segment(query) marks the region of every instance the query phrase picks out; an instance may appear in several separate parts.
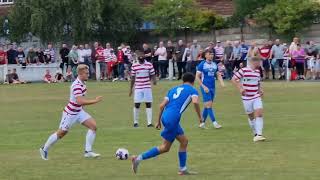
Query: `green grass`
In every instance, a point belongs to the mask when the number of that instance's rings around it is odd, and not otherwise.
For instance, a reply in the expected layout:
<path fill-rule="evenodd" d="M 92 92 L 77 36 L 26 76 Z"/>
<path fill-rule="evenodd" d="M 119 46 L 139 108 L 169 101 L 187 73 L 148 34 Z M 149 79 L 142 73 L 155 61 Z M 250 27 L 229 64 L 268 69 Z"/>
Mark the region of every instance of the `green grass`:
<path fill-rule="evenodd" d="M 143 162 L 140 167 L 139 175 L 133 175 L 130 168 L 130 161 L 120 161 L 115 159 L 114 154 L 118 147 L 127 148 L 131 154 L 137 154 L 159 144 L 161 141 L 158 130 L 145 128 L 145 113 L 140 114 L 141 127 L 137 129 L 132 129 L 132 99 L 128 97 L 128 83 L 88 83 L 89 97 L 104 95 L 104 101 L 86 109 L 97 120 L 98 128 L 95 150 L 102 154 L 102 158 L 93 160 L 83 159 L 83 151 L 86 129 L 76 124 L 67 136 L 52 148 L 49 155 L 50 161 L 41 160 L 38 153 L 38 149 L 47 138 L 59 125 L 62 109 L 67 101 L 69 93 L 69 84 L 57 84 L 53 85 L 39 84 L 32 84 L 16 86 L 0 86 L 0 180 L 49 180 L 54 179 L 65 180 L 118 179 L 128 180 L 132 179 L 147 180 L 157 179 L 162 180 L 190 179 L 253 180 L 300 180 L 319 179 L 320 171 L 320 150 L 319 132 L 320 122 L 319 83 L 295 83 L 265 82 L 264 86 L 265 92 L 264 104 L 265 110 L 265 134 L 268 138 L 268 142 L 253 144 L 250 132 L 238 92 L 227 82 L 227 87 L 218 89 L 215 108 L 217 118 L 224 128 L 220 130 L 201 130 L 197 128 L 197 120 L 192 107 L 188 109 L 182 118 L 182 122 L 186 134 L 189 138 L 189 157 L 188 162 L 189 168 L 199 172 L 198 176 L 180 177 L 176 176 L 178 163 L 176 142 L 170 152 L 155 159 Z M 179 82 L 161 82 L 154 89 L 154 100 L 157 105 L 169 88 Z M 158 114 L 158 109 L 154 107 L 154 115 Z"/>

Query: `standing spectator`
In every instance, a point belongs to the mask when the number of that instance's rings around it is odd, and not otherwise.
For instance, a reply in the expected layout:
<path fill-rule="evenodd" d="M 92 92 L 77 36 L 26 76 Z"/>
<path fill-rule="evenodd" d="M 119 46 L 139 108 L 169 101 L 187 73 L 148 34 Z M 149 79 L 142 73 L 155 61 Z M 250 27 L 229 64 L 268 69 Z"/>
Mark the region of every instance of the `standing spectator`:
<path fill-rule="evenodd" d="M 274 44 L 271 49 L 271 53 L 270 57 L 272 58 L 271 64 L 272 70 L 272 75 L 274 79 L 275 77 L 275 68 L 278 68 L 280 77 L 279 79 L 285 79 L 285 75 L 283 69 L 284 59 L 284 55 L 286 50 L 285 46 L 284 46 L 281 44 L 279 39 L 276 39 Z"/>
<path fill-rule="evenodd" d="M 21 65 L 22 65 L 22 68 L 26 68 L 27 64 L 26 57 L 22 47 L 19 47 L 18 50 L 16 58 L 16 64 Z"/>
<path fill-rule="evenodd" d="M 269 62 L 271 52 L 271 48 L 268 42 L 265 42 L 263 47 L 260 48 L 259 51 L 261 57 L 263 61 L 262 60 L 263 65 L 262 69 L 264 73 L 265 79 L 269 79 L 270 69 L 270 60 Z"/>
<path fill-rule="evenodd" d="M 78 57 L 78 64 L 85 64 L 85 58 L 86 54 L 85 53 L 84 46 L 81 44 L 80 43 L 78 50 L 77 49 Z"/>
<path fill-rule="evenodd" d="M 89 45 L 90 44 L 85 44 L 84 51 L 84 60 L 85 64 L 89 67 L 89 77 L 92 78 L 92 73 L 93 75 L 95 71 L 93 65 L 91 57 L 92 51 L 92 50 Z"/>
<path fill-rule="evenodd" d="M 36 53 L 32 47 L 31 47 L 28 52 L 27 55 L 27 63 L 34 64 L 39 64 L 39 61 Z"/>
<path fill-rule="evenodd" d="M 182 58 L 184 54 L 185 48 L 184 44 L 182 40 L 179 40 L 178 43 L 178 45 L 176 49 L 176 58 L 178 70 L 178 80 L 180 80 L 181 79 L 183 74 L 186 73 L 186 60 Z"/>
<path fill-rule="evenodd" d="M 318 51 L 317 45 L 313 42 L 315 41 L 308 41 L 307 43 L 307 47 L 305 49 L 307 57 L 308 56 L 307 60 L 305 64 L 305 69 L 304 76 L 307 77 L 310 72 L 310 77 L 307 79 L 315 79 L 315 68 L 316 60 L 318 53 L 319 49 Z"/>
<path fill-rule="evenodd" d="M 44 53 L 46 60 L 45 62 L 48 63 L 54 63 L 55 61 L 55 52 L 52 44 L 50 43 L 49 43 L 46 50 L 45 49 Z"/>
<path fill-rule="evenodd" d="M 9 44 L 9 50 L 7 52 L 8 64 L 14 64 L 18 63 L 16 61 L 17 51 L 14 49 L 12 44 Z"/>
<path fill-rule="evenodd" d="M 45 58 L 44 53 L 42 48 L 37 48 L 36 52 L 37 58 L 40 64 L 41 63 L 45 63 Z"/>
<path fill-rule="evenodd" d="M 231 59 L 233 62 L 232 70 L 234 71 L 236 69 L 240 69 L 241 59 L 241 49 L 239 41 L 235 41 L 234 43 L 233 50 L 231 57 Z"/>
<path fill-rule="evenodd" d="M 106 46 L 107 47 L 104 51 L 105 61 L 107 68 L 107 78 L 105 79 L 110 80 L 112 80 L 114 71 L 116 68 L 115 69 L 116 63 L 116 57 L 114 53 L 114 50 L 109 46 L 110 47 Z"/>
<path fill-rule="evenodd" d="M 158 48 L 157 46 L 154 46 L 152 53 L 152 63 L 155 70 L 156 77 L 159 77 L 160 76 L 159 69 L 159 60 L 158 62 L 159 55 L 156 55 L 155 53 Z"/>
<path fill-rule="evenodd" d="M 193 40 L 193 43 L 190 48 L 191 58 L 192 62 L 191 71 L 193 74 L 196 74 L 196 69 L 197 59 L 199 52 L 201 48 L 201 46 L 199 45 L 197 40 Z"/>
<path fill-rule="evenodd" d="M 217 41 L 217 43 L 214 49 L 215 51 L 215 60 L 216 64 L 221 63 L 219 62 L 223 61 L 224 53 L 224 48 L 221 43 L 221 41 Z"/>
<path fill-rule="evenodd" d="M 226 43 L 226 47 L 224 49 L 224 58 L 225 72 L 226 70 L 225 77 L 227 79 L 231 79 L 233 74 L 232 75 L 233 69 L 232 70 L 233 64 L 233 62 L 231 58 L 232 57 L 233 47 L 231 41 L 227 41 Z"/>
<path fill-rule="evenodd" d="M 95 74 L 92 74 L 93 79 L 97 78 L 96 77 L 95 73 L 96 71 L 96 65 L 97 59 L 96 54 L 96 50 L 99 46 L 99 43 L 98 42 L 94 42 L 92 50 L 91 58 L 92 62 L 92 65 L 94 70 L 95 71 L 91 72 Z"/>
<path fill-rule="evenodd" d="M 213 53 L 215 55 L 216 54 L 215 50 L 215 46 L 213 42 L 209 42 L 208 48 L 207 46 L 205 49 L 205 51 L 209 51 Z M 216 57 L 213 58 L 216 59 Z"/>
<path fill-rule="evenodd" d="M 193 63 L 192 65 L 191 45 L 190 43 L 187 43 L 187 47 L 185 49 L 183 56 L 183 60 L 186 61 L 186 72 L 188 72 L 192 73 L 192 67 Z"/>
<path fill-rule="evenodd" d="M 151 62 L 152 60 L 152 52 L 148 45 L 149 44 L 144 43 L 143 46 L 144 57 L 147 62 Z"/>
<path fill-rule="evenodd" d="M 168 68 L 169 74 L 168 79 L 170 80 L 175 79 L 175 73 L 174 58 L 175 48 L 172 43 L 173 42 L 169 40 L 167 43 L 166 51 L 167 51 Z"/>
<path fill-rule="evenodd" d="M 73 45 L 71 50 L 70 51 L 68 55 L 69 63 L 71 67 L 72 75 L 73 75 L 72 80 L 74 80 L 77 76 L 77 69 L 76 71 L 78 64 L 79 56 L 77 46 L 75 45 Z"/>
<path fill-rule="evenodd" d="M 3 46 L 0 46 L 0 65 L 3 65 L 8 63 L 7 57 L 7 53 L 4 51 Z"/>
<path fill-rule="evenodd" d="M 299 38 L 295 37 L 294 36 L 293 41 L 290 45 L 289 48 L 289 52 L 292 56 L 292 52 L 296 50 L 297 50 L 297 46 L 300 42 Z"/>
<path fill-rule="evenodd" d="M 301 79 L 303 80 L 305 79 L 304 74 L 304 65 L 306 56 L 305 51 L 301 46 L 300 44 L 297 44 L 297 49 L 292 51 L 292 57 L 295 59 L 297 72 L 298 74 L 298 79 L 301 80 Z"/>
<path fill-rule="evenodd" d="M 99 63 L 100 71 L 100 80 L 103 80 L 107 78 L 107 69 L 105 60 L 104 51 L 103 47 L 99 44 L 98 43 L 98 47 L 95 50 L 95 58 L 97 63 Z"/>
<path fill-rule="evenodd" d="M 60 65 L 61 70 L 64 71 L 65 69 L 63 68 L 67 67 L 65 68 L 67 69 L 69 65 L 68 62 L 68 55 L 70 51 L 68 47 L 67 48 L 67 44 L 63 43 L 62 46 L 62 47 L 59 52 L 60 56 L 60 57 L 62 61 Z"/>
<path fill-rule="evenodd" d="M 241 55 L 241 59 L 240 57 L 241 62 L 243 65 L 243 67 L 246 67 L 247 65 L 247 55 L 249 47 L 246 45 L 245 41 L 242 41 L 241 44 L 241 51 L 240 49 Z"/>
<path fill-rule="evenodd" d="M 252 42 L 250 47 L 249 47 L 247 55 L 247 59 L 248 61 L 251 60 L 252 57 L 255 57 L 259 55 L 259 49 L 256 44 L 256 42 Z"/>
<path fill-rule="evenodd" d="M 158 59 L 160 71 L 161 76 L 159 77 L 163 79 L 166 78 L 167 72 L 167 63 L 168 65 L 167 60 L 167 52 L 165 47 L 164 46 L 163 42 L 161 41 L 159 44 L 159 46 L 155 53 L 156 56 L 158 56 Z"/>
<path fill-rule="evenodd" d="M 66 76 L 65 81 L 68 82 L 72 82 L 73 80 L 73 75 L 71 66 L 68 66 L 66 73 Z"/>
<path fill-rule="evenodd" d="M 121 81 L 123 81 L 125 77 L 125 68 L 124 55 L 123 51 L 120 49 L 118 49 L 117 56 L 118 69 L 120 80 Z M 150 58 L 151 56 L 151 51 L 150 53 Z"/>
<path fill-rule="evenodd" d="M 50 73 L 50 71 L 51 70 L 47 69 L 43 79 L 44 82 L 50 84 L 51 83 L 55 83 L 55 82 Z"/>

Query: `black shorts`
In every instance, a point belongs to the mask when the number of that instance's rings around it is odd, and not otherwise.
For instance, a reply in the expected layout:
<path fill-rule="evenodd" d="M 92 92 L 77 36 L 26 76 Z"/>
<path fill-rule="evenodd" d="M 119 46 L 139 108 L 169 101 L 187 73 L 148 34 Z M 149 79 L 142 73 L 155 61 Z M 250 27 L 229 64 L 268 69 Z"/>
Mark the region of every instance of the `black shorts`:
<path fill-rule="evenodd" d="M 270 63 L 269 59 L 265 59 L 264 61 L 263 59 L 263 67 L 265 70 L 269 70 L 270 68 Z"/>

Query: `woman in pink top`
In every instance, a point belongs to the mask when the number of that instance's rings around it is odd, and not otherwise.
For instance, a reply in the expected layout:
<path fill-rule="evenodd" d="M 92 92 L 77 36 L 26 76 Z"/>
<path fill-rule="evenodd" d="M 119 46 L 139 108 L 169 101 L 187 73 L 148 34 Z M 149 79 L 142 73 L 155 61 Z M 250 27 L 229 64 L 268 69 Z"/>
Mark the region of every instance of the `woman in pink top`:
<path fill-rule="evenodd" d="M 305 51 L 301 46 L 300 44 L 297 44 L 297 49 L 295 50 L 293 50 L 292 54 L 292 58 L 295 59 L 296 63 L 296 67 L 298 75 L 298 79 L 300 80 L 300 79 L 304 80 L 304 68 L 305 60 L 306 56 Z"/>

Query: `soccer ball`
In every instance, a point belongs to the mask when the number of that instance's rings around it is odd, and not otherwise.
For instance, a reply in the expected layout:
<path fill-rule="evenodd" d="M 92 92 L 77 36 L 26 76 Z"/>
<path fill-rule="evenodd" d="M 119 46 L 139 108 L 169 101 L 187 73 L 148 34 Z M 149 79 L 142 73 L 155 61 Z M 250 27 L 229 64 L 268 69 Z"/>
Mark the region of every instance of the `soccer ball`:
<path fill-rule="evenodd" d="M 123 148 L 119 148 L 116 152 L 116 158 L 119 160 L 127 160 L 129 156 L 129 154 L 128 150 Z"/>

